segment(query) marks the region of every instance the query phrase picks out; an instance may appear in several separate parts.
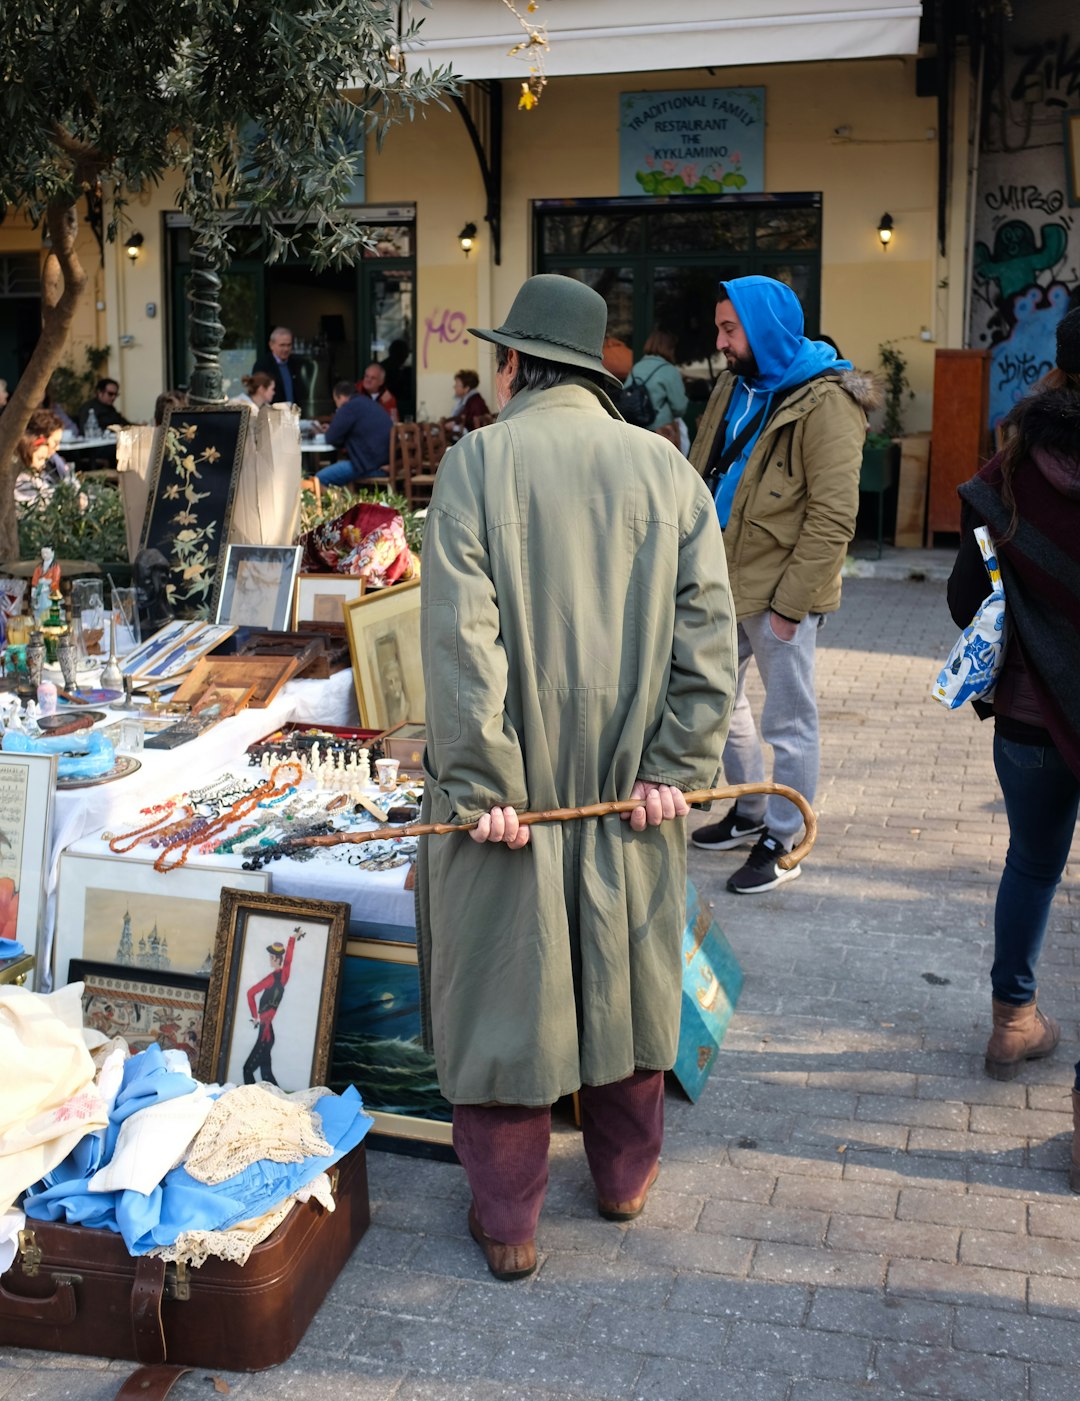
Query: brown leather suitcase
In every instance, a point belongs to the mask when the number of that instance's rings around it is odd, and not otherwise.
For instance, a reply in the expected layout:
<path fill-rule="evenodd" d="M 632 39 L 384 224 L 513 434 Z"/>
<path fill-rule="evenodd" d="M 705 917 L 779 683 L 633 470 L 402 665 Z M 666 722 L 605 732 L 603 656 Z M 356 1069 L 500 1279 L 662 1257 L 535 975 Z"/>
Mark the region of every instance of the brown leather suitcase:
<path fill-rule="evenodd" d="M 370 1221 L 364 1144 L 358 1145 L 336 1165 L 335 1212 L 329 1213 L 313 1200 L 297 1206 L 267 1240 L 255 1248 L 245 1265 L 211 1259 L 195 1270 L 147 1256 L 132 1258 L 120 1236 L 105 1229 L 28 1221 L 15 1262 L 0 1279 L 0 1344 L 154 1363 L 169 1362 L 238 1371 L 256 1371 L 281 1363 L 293 1353 L 311 1320 Z"/>

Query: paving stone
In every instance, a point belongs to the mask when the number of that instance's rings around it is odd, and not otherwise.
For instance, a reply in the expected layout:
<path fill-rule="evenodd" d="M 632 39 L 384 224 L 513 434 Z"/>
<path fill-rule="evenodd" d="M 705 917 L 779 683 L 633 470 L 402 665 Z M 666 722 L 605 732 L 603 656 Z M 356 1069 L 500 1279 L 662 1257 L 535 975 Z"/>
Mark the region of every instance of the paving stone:
<path fill-rule="evenodd" d="M 820 1288 L 815 1291 L 806 1326 L 834 1333 L 865 1335 L 873 1339 L 888 1339 L 917 1342 L 926 1346 L 948 1346 L 952 1323 L 951 1311 L 936 1304 L 895 1296 Z"/>
<path fill-rule="evenodd" d="M 805 1328 L 790 1328 L 774 1324 L 740 1321 L 733 1326 L 722 1360 L 750 1371 L 777 1371 L 789 1377 L 804 1376 L 853 1380 L 866 1377 L 871 1353 L 871 1341 L 857 1337 L 825 1333 Z"/>
<path fill-rule="evenodd" d="M 905 1188 L 900 1191 L 897 1217 L 901 1220 L 931 1222 L 943 1225 L 1007 1232 L 1025 1231 L 1027 1211 L 1023 1204 L 987 1195 L 942 1193 L 916 1188 Z"/>
<path fill-rule="evenodd" d="M 895 1215 L 898 1193 L 894 1188 L 844 1179 L 837 1181 L 791 1177 L 782 1174 L 778 1179 L 772 1201 L 776 1205 L 821 1212 L 844 1212 L 858 1215 L 891 1218 Z"/>
<path fill-rule="evenodd" d="M 702 1318 L 687 1312 L 618 1309 L 609 1307 L 602 1310 L 595 1310 L 584 1328 L 579 1345 L 583 1350 L 603 1355 L 633 1352 L 647 1355 L 680 1358 L 705 1364 L 716 1363 L 726 1330 L 732 1325 L 711 1321 L 709 1327 L 702 1327 Z"/>
<path fill-rule="evenodd" d="M 341 1274 L 329 1291 L 324 1307 L 335 1305 L 344 1308 L 359 1307 L 409 1316 L 439 1316 L 446 1310 L 458 1287 L 453 1280 L 412 1270 L 394 1269 L 371 1265 L 364 1268 L 351 1268 Z"/>
<path fill-rule="evenodd" d="M 1080 1253 L 1073 1242 L 1049 1237 L 1017 1237 L 1002 1233 L 989 1233 L 964 1230 L 960 1236 L 960 1261 L 965 1264 L 1008 1270 L 1021 1270 L 1029 1274 L 1060 1275 L 1080 1279 Z"/>
<path fill-rule="evenodd" d="M 1063 1198 L 1074 1200 L 1068 1185 L 1067 1172 L 1016 1166 L 1009 1163 L 999 1163 L 974 1161 L 966 1165 L 966 1174 L 971 1191 L 987 1195 L 1023 1196 L 1030 1198 Z"/>
<path fill-rule="evenodd" d="M 635 1392 L 635 1401 L 711 1401 L 717 1399 L 718 1375 L 715 1365 L 703 1365 L 683 1362 L 668 1358 L 649 1358 L 640 1374 Z M 750 1373 L 725 1367 L 722 1376 L 723 1387 L 726 1393 L 743 1401 L 785 1401 L 788 1389 L 787 1379 L 774 1373 Z"/>
<path fill-rule="evenodd" d="M 1029 1279 L 1028 1292 L 1028 1307 L 1030 1312 L 1053 1316 L 1066 1317 L 1080 1322 L 1080 1281 L 1061 1277 L 1050 1276 L 1044 1277 L 1033 1276 Z"/>
<path fill-rule="evenodd" d="M 794 1379 L 787 1401 L 896 1401 L 896 1392 L 892 1387 L 873 1383 L 852 1384 L 816 1379 Z"/>
<path fill-rule="evenodd" d="M 908 1257 L 924 1260 L 955 1261 L 960 1233 L 958 1229 L 936 1224 L 905 1222 L 836 1214 L 831 1220 L 826 1243 L 832 1248 L 870 1252 L 891 1257 Z"/>
<path fill-rule="evenodd" d="M 836 1147 L 842 1145 L 847 1149 L 853 1146 L 904 1150 L 908 1140 L 908 1129 L 906 1125 L 849 1119 L 812 1118 L 797 1126 L 792 1135 L 793 1141 L 797 1144 L 805 1141 L 818 1142 Z"/>
<path fill-rule="evenodd" d="M 490 1283 L 463 1282 L 455 1287 L 452 1298 L 442 1311 L 443 1319 L 475 1331 L 490 1330 L 510 1338 L 520 1335 L 553 1337 L 568 1343 L 580 1335 L 593 1301 L 584 1295 L 537 1288 L 534 1280 L 513 1283 L 513 1288 L 490 1277 Z"/>
<path fill-rule="evenodd" d="M 623 1252 L 619 1258 L 637 1262 L 728 1275 L 745 1276 L 755 1247 L 751 1242 L 695 1232 L 692 1236 L 676 1235 L 672 1232 L 651 1229 L 638 1224 L 631 1230 L 626 1231 Z"/>
<path fill-rule="evenodd" d="M 1031 1401 L 1077 1401 L 1080 1396 L 1080 1378 L 1075 1367 L 1070 1369 L 1034 1364 L 1029 1367 L 1030 1389 Z"/>
<path fill-rule="evenodd" d="M 280 1366 L 258 1374 L 253 1385 L 241 1390 L 261 1401 L 353 1401 L 387 1401 L 398 1396 L 404 1370 L 402 1365 L 384 1365 L 353 1358 L 330 1358 L 303 1345 L 293 1356 Z M 207 1400 L 216 1395 L 214 1388 L 204 1380 L 200 1390 L 191 1394 Z M 168 1399 L 173 1401 L 179 1390 L 179 1383 Z"/>
<path fill-rule="evenodd" d="M 775 1204 L 715 1202 L 706 1203 L 697 1227 L 699 1232 L 738 1237 L 749 1240 L 784 1241 L 803 1245 L 819 1244 L 824 1240 L 829 1217 L 823 1212 L 802 1210 Z"/>
<path fill-rule="evenodd" d="M 952 1157 L 911 1156 L 907 1153 L 882 1153 L 848 1152 L 844 1158 L 843 1177 L 845 1182 L 873 1183 L 898 1187 L 920 1187 L 930 1190 L 960 1194 L 967 1191 L 968 1163 Z"/>
<path fill-rule="evenodd" d="M 802 1322 L 809 1306 L 810 1292 L 806 1287 L 792 1284 L 766 1284 L 707 1275 L 683 1273 L 676 1278 L 667 1304 L 668 1309 L 726 1319 L 745 1318 L 760 1322 L 775 1322 L 795 1326 Z"/>
<path fill-rule="evenodd" d="M 1029 1228 L 1032 1236 L 1048 1236 L 1077 1241 L 1080 1240 L 1080 1213 L 1074 1196 L 1072 1203 L 1034 1202 L 1028 1208 Z"/>
<path fill-rule="evenodd" d="M 373 1364 L 376 1369 L 398 1369 L 402 1372 L 435 1374 L 452 1379 L 469 1379 L 488 1366 L 498 1346 L 498 1337 L 483 1329 L 467 1330 L 456 1324 L 418 1320 L 403 1321 L 389 1316 L 355 1309 L 355 1333 L 346 1346 L 346 1360 Z"/>
<path fill-rule="evenodd" d="M 584 1255 L 554 1252 L 542 1259 L 533 1287 L 537 1293 L 567 1291 L 590 1300 L 614 1300 L 618 1305 L 661 1309 L 670 1294 L 676 1277 L 676 1269 L 639 1263 L 623 1255 L 616 1261 L 602 1260 Z"/>
<path fill-rule="evenodd" d="M 524 1387 L 538 1386 L 555 1389 L 567 1388 L 576 1396 L 609 1397 L 621 1401 L 632 1392 L 645 1360 L 643 1354 L 620 1351 L 595 1352 L 562 1346 L 544 1340 L 522 1343 L 515 1342 L 501 1347 L 488 1372 L 493 1378 Z"/>
<path fill-rule="evenodd" d="M 715 1198 L 726 1200 L 764 1203 L 770 1200 L 776 1183 L 776 1172 L 750 1171 L 729 1166 L 673 1161 L 665 1154 L 662 1163 L 662 1175 L 657 1187 L 650 1195 L 650 1206 L 657 1191 L 674 1194 L 683 1193 L 696 1197 Z"/>
<path fill-rule="evenodd" d="M 859 1096 L 855 1118 L 913 1126 L 959 1130 L 967 1130 L 970 1111 L 966 1103 L 933 1099 L 918 1100 L 908 1097 L 867 1094 Z"/>
<path fill-rule="evenodd" d="M 969 1304 L 982 1300 L 988 1308 L 1009 1309 L 1023 1309 L 1026 1303 L 1027 1283 L 1026 1275 L 1015 1270 L 982 1268 L 974 1265 L 907 1259 L 889 1261 L 887 1283 L 889 1293 L 935 1299 L 943 1303 Z"/>
<path fill-rule="evenodd" d="M 509 1383 L 472 1379 L 466 1382 L 456 1381 L 451 1392 L 444 1381 L 438 1380 L 404 1381 L 400 1389 L 393 1394 L 393 1401 L 447 1401 L 451 1395 L 454 1401 L 573 1401 L 575 1393 L 569 1390 L 552 1390 L 545 1387 L 523 1387 L 518 1383 Z"/>
<path fill-rule="evenodd" d="M 1074 1321 L 1043 1316 L 1029 1317 L 1001 1312 L 991 1314 L 987 1311 L 973 1308 L 957 1309 L 953 1338 L 953 1345 L 959 1349 L 1018 1358 L 1025 1360 L 1062 1366 L 1080 1364 L 1076 1346 L 1077 1328 Z"/>
<path fill-rule="evenodd" d="M 80 1368 L 43 1368 L 33 1371 L 11 1369 L 16 1379 L 15 1386 L 5 1388 L 7 1394 L 18 1401 L 113 1401 L 120 1384 L 116 1374 L 100 1370 Z M 390 1394 L 387 1389 L 377 1401 Z M 3 1374 L 0 1374 L 0 1385 L 3 1385 Z M 132 1363 L 129 1370 L 133 1370 L 136 1364 Z"/>
<path fill-rule="evenodd" d="M 807 1154 L 805 1146 L 771 1147 L 755 1143 L 735 1141 L 731 1144 L 728 1151 L 730 1161 L 735 1168 L 786 1174 L 811 1177 L 838 1178 L 843 1174 L 844 1164 L 833 1153 L 826 1157 L 816 1154 Z"/>
<path fill-rule="evenodd" d="M 921 1348 L 906 1343 L 884 1342 L 878 1348 L 875 1361 L 877 1377 L 887 1385 L 892 1385 L 897 1394 L 915 1393 L 945 1398 L 949 1401 L 1001 1401 L 1002 1397 L 1023 1397 L 1027 1383 L 1026 1369 L 1023 1363 L 1012 1359 L 964 1354 L 950 1350 Z"/>
<path fill-rule="evenodd" d="M 1018 1111 L 1008 1108 L 978 1105 L 971 1108 L 970 1132 L 1002 1135 L 1022 1133 L 1026 1137 L 1048 1138 L 1072 1132 L 1071 1104 L 1059 1111 L 1027 1109 Z"/>
<path fill-rule="evenodd" d="M 788 1245 L 761 1243 L 755 1252 L 750 1274 L 753 1279 L 871 1289 L 880 1287 L 884 1273 L 884 1262 L 868 1255 L 823 1248 L 817 1249 Z"/>

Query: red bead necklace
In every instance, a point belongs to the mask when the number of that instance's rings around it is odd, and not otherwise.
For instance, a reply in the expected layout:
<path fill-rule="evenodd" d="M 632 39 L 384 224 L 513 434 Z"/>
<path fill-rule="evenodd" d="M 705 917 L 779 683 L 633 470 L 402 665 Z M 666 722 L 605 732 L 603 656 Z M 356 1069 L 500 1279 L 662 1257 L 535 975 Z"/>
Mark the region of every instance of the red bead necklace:
<path fill-rule="evenodd" d="M 154 870 L 165 873 L 183 865 L 196 845 L 209 841 L 222 833 L 230 826 L 246 817 L 263 801 L 283 795 L 303 779 L 303 770 L 298 763 L 285 763 L 275 767 L 265 781 L 232 804 L 224 813 L 201 826 L 197 832 L 184 834 L 166 846 L 159 854 L 154 863 Z M 295 777 L 285 778 L 285 772 L 291 772 Z M 170 859 L 177 852 L 176 859 Z"/>

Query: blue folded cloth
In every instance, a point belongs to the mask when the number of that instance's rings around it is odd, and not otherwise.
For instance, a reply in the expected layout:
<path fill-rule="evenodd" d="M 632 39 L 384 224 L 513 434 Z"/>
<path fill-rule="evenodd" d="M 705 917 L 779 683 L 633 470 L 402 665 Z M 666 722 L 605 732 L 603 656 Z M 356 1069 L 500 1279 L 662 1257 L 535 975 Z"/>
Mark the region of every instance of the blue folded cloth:
<path fill-rule="evenodd" d="M 27 953 L 25 948 L 19 941 L 4 938 L 0 938 L 0 960 L 4 960 L 23 956 Z"/>

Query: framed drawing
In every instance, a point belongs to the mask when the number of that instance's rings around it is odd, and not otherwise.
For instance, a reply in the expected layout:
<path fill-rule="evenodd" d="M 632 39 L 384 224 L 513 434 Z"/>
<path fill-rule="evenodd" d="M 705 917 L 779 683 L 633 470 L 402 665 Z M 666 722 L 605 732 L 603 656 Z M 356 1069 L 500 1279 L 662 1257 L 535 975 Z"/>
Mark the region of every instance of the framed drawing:
<path fill-rule="evenodd" d="M 132 676 L 135 686 L 163 685 L 180 677 L 191 671 L 198 661 L 236 631 L 235 626 L 190 622 L 183 623 L 175 622 L 168 625 L 129 656 L 121 666 L 122 674 Z"/>
<path fill-rule="evenodd" d="M 255 1083 L 256 1078 L 290 1091 L 326 1084 L 343 947 L 350 910 L 349 904 L 224 889 L 221 898 L 203 1041 L 196 1077 L 210 1082 Z"/>
<path fill-rule="evenodd" d="M 45 903 L 45 882 L 47 855 L 50 845 L 53 796 L 56 786 L 56 755 L 19 754 L 0 751 L 0 938 L 16 939 L 29 954 L 37 955 Z"/>
<path fill-rule="evenodd" d="M 171 972 L 138 971 L 74 959 L 69 964 L 70 982 L 82 981 L 84 985 L 82 1000 L 85 1024 L 109 1037 L 122 1036 L 135 1054 L 156 1042 L 162 1050 L 177 1049 L 184 1051 L 194 1066 L 200 1052 L 208 979 Z"/>
<path fill-rule="evenodd" d="M 371 938 L 349 938 L 346 946 L 328 1086 L 338 1092 L 354 1082 L 375 1122 L 374 1133 L 417 1144 L 442 1145 L 452 1157 L 452 1108 L 439 1091 L 433 1056 L 422 1047 L 419 971 L 415 944 Z"/>
<path fill-rule="evenodd" d="M 151 860 L 63 853 L 59 865 L 54 953 L 57 986 L 68 981 L 70 960 L 80 960 L 143 972 L 170 972 L 209 978 L 215 942 L 221 889 L 227 885 L 252 893 L 265 892 L 270 884 L 268 874 L 188 865 L 164 874 L 155 871 Z"/>
<path fill-rule="evenodd" d="M 1066 166 L 1066 182 L 1069 204 L 1073 207 L 1080 206 L 1080 110 L 1073 110 L 1063 113 L 1064 131 L 1064 147 Z"/>
<path fill-rule="evenodd" d="M 170 605 L 183 616 L 210 619 L 216 612 L 224 545 L 228 538 L 250 414 L 245 406 L 220 406 L 166 410 L 162 433 L 156 435 L 149 472 L 148 498 L 139 547 L 159 550 L 168 561 L 170 570 L 166 593 Z"/>
<path fill-rule="evenodd" d="M 301 574 L 296 579 L 294 601 L 293 624 L 295 628 L 302 622 L 340 624 L 343 620 L 343 605 L 361 598 L 365 592 L 365 581 L 362 577 L 342 574 Z"/>
<path fill-rule="evenodd" d="M 226 690 L 253 688 L 247 703 L 251 708 L 266 708 L 298 668 L 296 657 L 282 656 L 254 656 L 245 655 L 203 659 L 175 691 L 174 701 L 190 704 L 211 688 Z"/>
<path fill-rule="evenodd" d="M 303 551 L 301 546 L 270 546 L 246 544 L 230 544 L 226 551 L 215 617 L 215 623 L 283 631 L 289 624 L 293 601 L 294 582 Z"/>
<path fill-rule="evenodd" d="M 408 720 L 422 722 L 425 717 L 425 696 L 420 651 L 420 591 L 419 580 L 366 594 L 345 606 L 346 631 L 349 642 L 358 707 L 364 727 L 388 730 Z"/>

